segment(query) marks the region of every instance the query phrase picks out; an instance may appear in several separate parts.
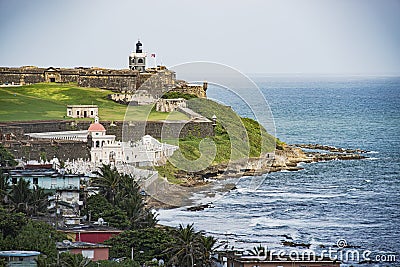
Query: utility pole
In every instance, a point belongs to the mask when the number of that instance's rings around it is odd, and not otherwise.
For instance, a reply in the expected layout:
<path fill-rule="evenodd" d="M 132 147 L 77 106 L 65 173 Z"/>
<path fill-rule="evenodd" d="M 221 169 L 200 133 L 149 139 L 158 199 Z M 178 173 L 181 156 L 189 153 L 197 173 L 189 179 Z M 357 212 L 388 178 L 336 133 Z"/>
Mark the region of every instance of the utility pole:
<path fill-rule="evenodd" d="M 55 204 L 56 202 L 55 211 L 55 228 L 57 231 L 58 221 L 58 211 L 59 213 L 58 207 L 59 195 L 60 194 L 56 193 L 55 198 Z"/>

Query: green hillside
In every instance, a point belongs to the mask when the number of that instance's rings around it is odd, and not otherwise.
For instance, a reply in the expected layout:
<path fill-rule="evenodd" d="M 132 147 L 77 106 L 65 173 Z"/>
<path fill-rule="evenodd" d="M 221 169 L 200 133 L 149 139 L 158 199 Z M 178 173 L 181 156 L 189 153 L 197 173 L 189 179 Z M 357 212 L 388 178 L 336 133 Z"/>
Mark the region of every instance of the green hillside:
<path fill-rule="evenodd" d="M 217 118 L 217 124 L 215 127 L 215 136 L 209 138 L 211 143 L 209 146 L 203 145 L 203 153 L 201 153 L 201 143 L 204 139 L 193 136 L 188 136 L 178 140 L 163 140 L 172 144 L 180 146 L 180 150 L 176 151 L 164 166 L 156 167 L 160 174 L 168 179 L 172 183 L 180 183 L 185 182 L 176 178 L 179 169 L 185 170 L 202 169 L 207 166 L 227 163 L 231 160 L 235 160 L 259 157 L 261 154 L 274 151 L 277 145 L 282 143 L 273 136 L 268 133 L 257 121 L 247 118 L 242 118 L 235 113 L 231 108 L 220 104 L 208 99 L 198 99 L 192 99 L 187 102 L 188 107 L 200 114 L 211 119 L 214 114 Z M 212 147 L 216 147 L 214 156 Z"/>
<path fill-rule="evenodd" d="M 71 84 L 40 83 L 32 85 L 16 87 L 0 87 L 0 121 L 18 121 L 41 120 L 62 120 L 66 114 L 66 106 L 76 104 L 91 104 L 98 105 L 99 109 L 99 115 L 101 120 L 123 120 L 124 118 L 127 106 L 112 101 L 106 98 L 112 91 L 95 88 L 86 88 L 78 87 L 77 84 Z M 147 119 L 147 113 L 151 110 L 151 106 L 143 106 L 139 107 L 130 107 L 130 114 L 138 114 L 134 116 L 135 120 L 160 120 L 164 119 L 175 120 L 188 119 L 185 115 L 178 112 L 174 112 L 170 114 L 152 111 Z M 85 121 L 90 119 L 81 119 Z"/>

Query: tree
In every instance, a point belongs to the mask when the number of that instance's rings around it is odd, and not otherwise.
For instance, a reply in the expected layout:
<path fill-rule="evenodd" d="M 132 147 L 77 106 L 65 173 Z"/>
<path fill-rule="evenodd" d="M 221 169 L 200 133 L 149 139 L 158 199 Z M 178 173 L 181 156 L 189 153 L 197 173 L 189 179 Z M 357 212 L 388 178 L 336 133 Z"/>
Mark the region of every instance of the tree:
<path fill-rule="evenodd" d="M 125 174 L 118 173 L 115 167 L 113 168 L 109 165 L 103 165 L 96 174 L 99 176 L 93 180 L 93 184 L 98 186 L 100 189 L 100 194 L 104 196 L 104 199 L 96 198 L 97 201 L 90 205 L 89 199 L 87 205 L 91 207 L 86 210 L 92 210 L 92 217 L 95 217 L 101 213 L 103 218 L 108 215 L 108 221 L 111 222 L 114 220 L 114 226 L 123 229 L 127 228 L 122 220 L 124 219 L 123 212 L 127 216 L 131 229 L 135 229 L 151 227 L 155 226 L 157 222 L 156 215 L 152 212 L 150 208 L 146 207 L 141 194 L 141 188 L 132 176 Z M 104 203 L 105 199 L 110 205 Z M 117 225 L 115 224 L 115 219 L 117 219 Z M 100 206 L 102 210 L 98 210 Z M 95 209 L 97 212 L 93 212 Z"/>
<path fill-rule="evenodd" d="M 150 227 L 154 227 L 157 222 L 157 216 L 151 210 L 151 208 L 145 206 L 141 192 L 141 189 L 139 185 L 132 176 L 126 174 L 121 176 L 121 180 L 119 192 L 117 196 L 117 201 L 118 205 L 122 210 L 126 211 L 131 223 L 131 229 L 137 229 Z"/>
<path fill-rule="evenodd" d="M 6 203 L 9 189 L 10 189 L 9 182 L 9 176 L 3 172 L 3 171 L 0 167 L 0 204 L 2 204 Z"/>
<path fill-rule="evenodd" d="M 30 182 L 25 180 L 21 178 L 21 179 L 18 180 L 17 184 L 12 185 L 12 187 L 10 195 L 10 200 L 13 207 L 13 210 L 17 212 L 22 212 L 26 214 L 28 213 L 29 208 L 29 204 L 31 200 L 31 193 L 29 188 Z"/>
<path fill-rule="evenodd" d="M 21 230 L 27 223 L 28 221 L 22 213 L 11 213 L 5 210 L 4 208 L 0 207 L 0 240 L 3 240 L 9 238 L 14 239 Z M 2 248 L 5 246 L 0 243 L 0 247 Z"/>
<path fill-rule="evenodd" d="M 41 255 L 40 254 L 36 260 L 35 258 L 35 261 L 37 265 L 37 267 L 45 267 L 56 266 L 56 262 L 54 262 L 51 258 L 50 260 L 47 256 Z"/>
<path fill-rule="evenodd" d="M 18 212 L 22 212 L 28 215 L 36 215 L 40 212 L 45 212 L 48 205 L 48 198 L 49 194 L 44 192 L 43 188 L 37 187 L 31 190 L 29 187 L 30 182 L 23 179 L 19 179 L 16 185 L 12 185 L 11 191 L 9 195 L 10 201 L 14 211 Z"/>
<path fill-rule="evenodd" d="M 130 222 L 125 212 L 119 208 L 114 206 L 110 203 L 107 200 L 103 195 L 98 194 L 89 197 L 86 204 L 86 208 L 83 213 L 87 216 L 91 215 L 91 220 L 97 220 L 102 217 L 111 226 L 121 229 L 128 229 L 130 226 Z"/>
<path fill-rule="evenodd" d="M 133 195 L 129 196 L 125 201 L 120 202 L 119 206 L 122 210 L 126 211 L 130 222 L 131 229 L 139 229 L 143 228 L 154 227 L 157 222 L 156 215 L 153 214 L 150 209 L 146 208 L 141 195 L 137 194 L 138 195 Z"/>
<path fill-rule="evenodd" d="M 120 175 L 115 167 L 112 168 L 111 165 L 107 165 L 103 164 L 99 169 L 100 170 L 94 173 L 98 176 L 97 177 L 93 179 L 93 185 L 100 187 L 100 193 L 104 195 L 109 202 L 114 205 L 115 205 L 115 198 L 117 194 L 119 188 L 119 184 L 121 179 L 121 175 Z"/>
<path fill-rule="evenodd" d="M 142 264 L 155 258 L 159 260 L 162 259 L 166 262 L 169 260 L 169 256 L 166 252 L 167 249 L 174 240 L 172 229 L 166 228 L 148 228 L 142 229 L 125 231 L 118 235 L 113 237 L 104 243 L 111 246 L 110 251 L 110 257 L 119 258 L 131 258 L 133 251 L 133 260 Z"/>
<path fill-rule="evenodd" d="M 199 241 L 200 235 L 194 229 L 193 224 L 189 225 L 189 224 L 185 227 L 181 224 L 177 230 L 175 230 L 175 240 L 171 243 L 171 247 L 167 251 L 171 253 L 172 257 L 169 262 L 176 265 L 184 267 L 190 267 L 194 266 L 195 261 L 197 257 L 201 253 L 199 245 Z"/>
<path fill-rule="evenodd" d="M 52 227 L 47 223 L 29 220 L 27 224 L 22 228 L 14 240 L 14 247 L 11 249 L 24 250 L 34 250 L 39 251 L 48 257 L 50 261 L 56 261 L 58 252 L 56 248 L 56 242 L 60 242 L 66 239 L 66 235 L 64 233 L 58 232 Z"/>
<path fill-rule="evenodd" d="M 214 249 L 215 246 L 217 242 L 217 239 L 212 236 L 209 236 L 201 235 L 200 240 L 199 238 L 201 252 L 201 256 L 200 260 L 202 261 L 202 265 L 209 266 L 211 266 L 211 253 Z"/>
<path fill-rule="evenodd" d="M 15 160 L 13 155 L 6 149 L 4 147 L 1 143 L 0 145 L 0 169 L 8 168 L 9 167 L 13 167 L 17 165 L 17 163 Z"/>
<path fill-rule="evenodd" d="M 47 211 L 47 208 L 49 203 L 48 198 L 51 194 L 49 193 L 45 193 L 44 189 L 39 187 L 40 186 L 36 186 L 32 191 L 31 189 L 31 194 L 29 206 L 30 206 L 30 214 L 35 215 L 42 214 Z"/>
<path fill-rule="evenodd" d="M 168 263 L 184 267 L 193 266 L 211 266 L 211 253 L 217 242 L 215 238 L 210 236 L 206 236 L 201 232 L 196 232 L 192 223 L 185 226 L 181 225 L 180 224 L 179 228 L 175 229 L 173 233 L 174 240 L 169 244 L 169 248 L 166 252 L 170 253 L 170 258 Z"/>
<path fill-rule="evenodd" d="M 56 242 L 59 242 L 66 239 L 66 235 L 62 233 L 58 232 L 49 225 L 43 222 L 38 222 L 27 218 L 21 213 L 10 213 L 0 207 L 0 248 L 3 250 L 32 250 L 39 251 L 46 256 L 48 262 L 56 262 L 57 256 Z"/>
<path fill-rule="evenodd" d="M 82 256 L 82 254 L 72 254 L 68 252 L 67 252 L 60 254 L 60 259 L 61 267 L 84 267 L 88 266 L 91 262 L 91 260 Z"/>

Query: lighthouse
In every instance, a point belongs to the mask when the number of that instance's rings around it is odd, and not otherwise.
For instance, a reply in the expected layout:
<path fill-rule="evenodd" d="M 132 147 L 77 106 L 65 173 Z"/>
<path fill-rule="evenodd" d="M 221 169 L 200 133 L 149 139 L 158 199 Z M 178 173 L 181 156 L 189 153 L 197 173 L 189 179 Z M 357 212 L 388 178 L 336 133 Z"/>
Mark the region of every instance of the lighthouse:
<path fill-rule="evenodd" d="M 140 72 L 145 72 L 146 64 L 146 53 L 143 52 L 142 48 L 142 44 L 139 39 L 137 43 L 136 42 L 136 47 L 135 52 L 132 52 L 129 57 L 129 68 L 132 70 L 137 70 Z"/>

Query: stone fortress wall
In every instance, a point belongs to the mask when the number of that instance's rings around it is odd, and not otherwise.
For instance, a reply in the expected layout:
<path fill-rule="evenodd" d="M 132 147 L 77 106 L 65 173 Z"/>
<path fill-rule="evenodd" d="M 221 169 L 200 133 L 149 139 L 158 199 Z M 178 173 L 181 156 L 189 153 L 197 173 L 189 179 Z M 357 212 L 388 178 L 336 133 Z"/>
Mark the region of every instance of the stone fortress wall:
<path fill-rule="evenodd" d="M 159 66 L 155 68 L 149 68 L 144 72 L 140 72 L 136 70 L 125 69 L 119 70 L 91 67 L 93 68 L 78 67 L 74 68 L 56 68 L 52 67 L 46 68 L 41 68 L 33 66 L 26 66 L 22 67 L 0 67 L 0 85 L 26 85 L 44 82 L 67 83 L 73 82 L 82 87 L 94 87 L 111 90 L 118 93 L 133 94 L 138 90 L 145 91 L 157 98 L 161 97 L 164 92 L 171 91 L 175 91 L 194 94 L 200 97 L 206 97 L 206 85 L 190 85 L 183 81 L 177 81 L 175 72 L 169 70 L 163 66 Z"/>
<path fill-rule="evenodd" d="M 39 160 L 41 154 L 45 154 L 48 160 L 55 156 L 61 160 L 74 159 L 90 159 L 90 150 L 85 142 L 70 140 L 43 140 L 29 138 L 25 133 L 56 132 L 60 131 L 87 130 L 92 121 L 73 121 L 65 120 L 63 121 L 43 121 L 21 122 L 8 122 L 0 123 L 0 143 L 4 145 L 17 158 Z M 124 124 L 122 121 L 106 121 L 102 122 L 108 133 L 116 136 L 116 140 L 122 140 L 123 129 L 132 141 L 139 140 L 142 136 L 147 134 L 159 139 L 162 138 L 175 138 L 188 136 L 207 137 L 214 136 L 214 129 L 211 121 L 206 120 L 174 121 L 165 122 L 163 121 L 132 122 Z M 138 131 L 138 129 L 143 129 L 143 131 Z"/>

